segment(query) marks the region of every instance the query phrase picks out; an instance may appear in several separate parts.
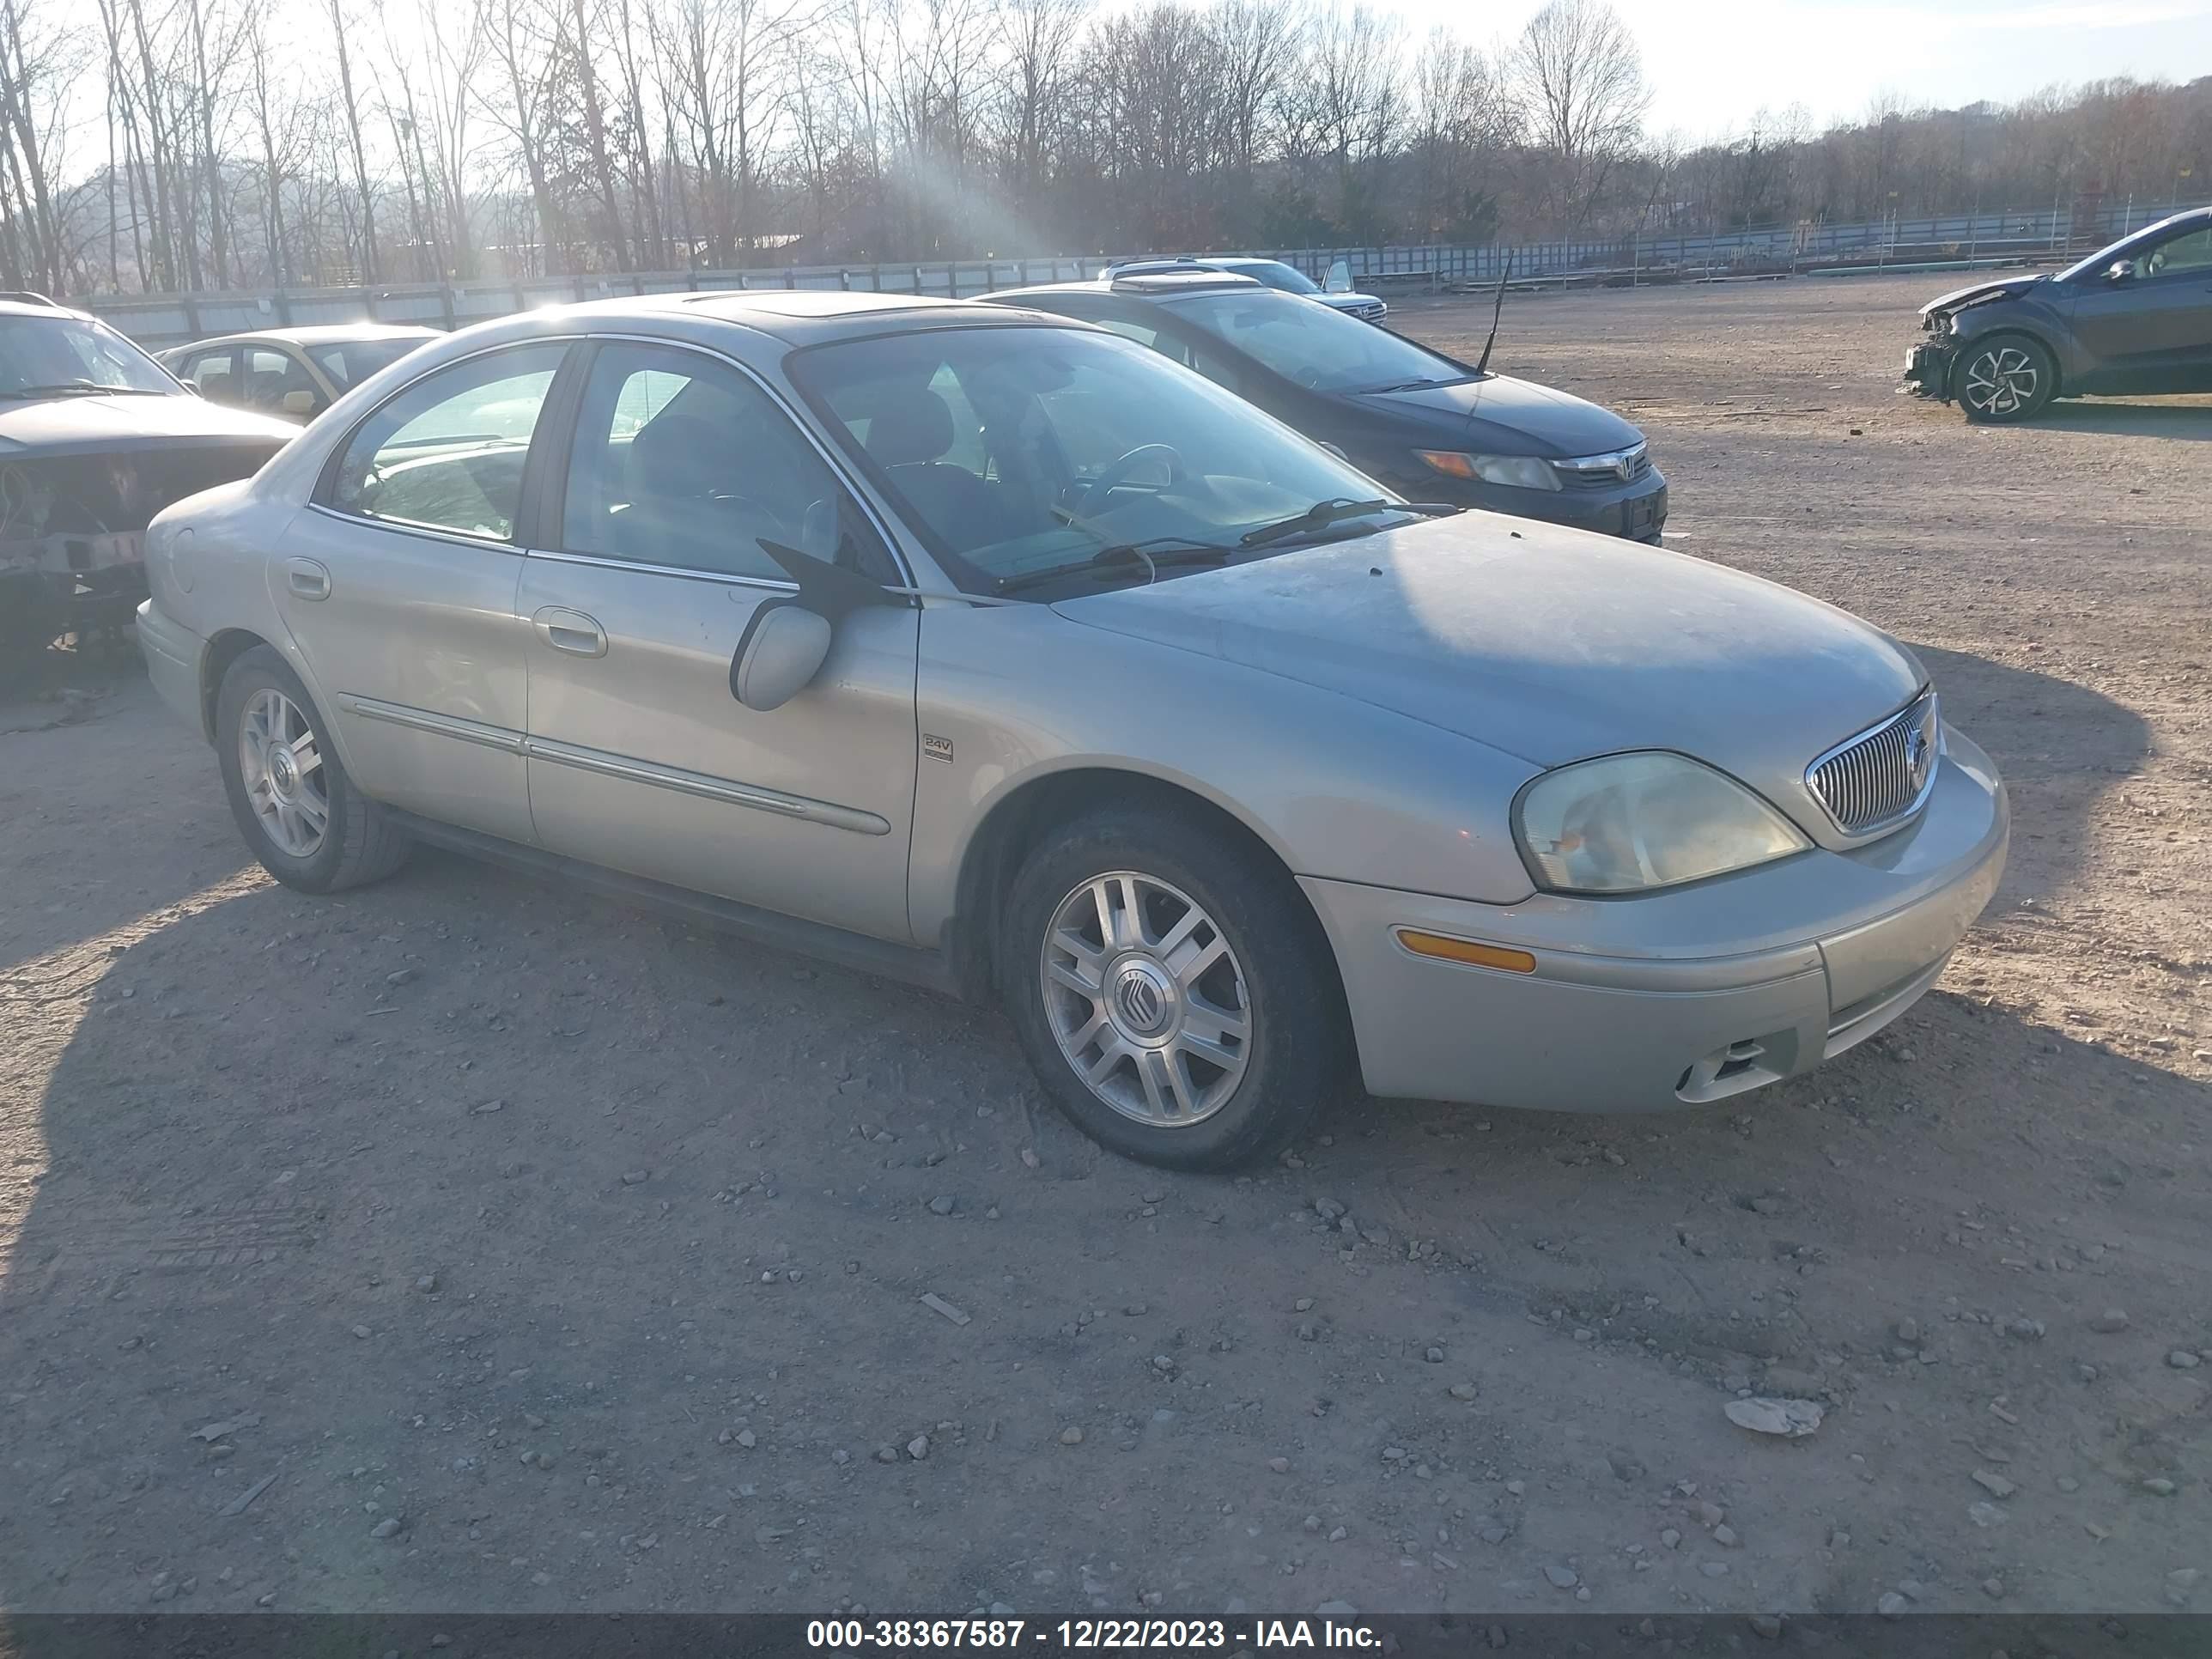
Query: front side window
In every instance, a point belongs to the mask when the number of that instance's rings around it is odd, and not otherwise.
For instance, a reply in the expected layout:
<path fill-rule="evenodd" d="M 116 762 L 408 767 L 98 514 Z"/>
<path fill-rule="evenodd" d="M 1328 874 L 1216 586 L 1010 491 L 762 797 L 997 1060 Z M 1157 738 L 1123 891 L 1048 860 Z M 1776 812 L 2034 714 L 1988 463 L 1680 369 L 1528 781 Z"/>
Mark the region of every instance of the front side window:
<path fill-rule="evenodd" d="M 1374 501 L 1377 485 L 1311 443 L 1155 352 L 1103 331 L 1018 325 L 944 329 L 807 349 L 789 358 L 790 373 L 859 464 L 872 472 L 957 582 L 973 592 L 1131 566 L 1145 579 L 1138 549 L 1164 571 L 1181 562 L 1157 557 L 1175 551 L 1243 557 L 1241 537 L 1328 501 Z"/>
<path fill-rule="evenodd" d="M 2157 246 L 2136 263 L 2138 277 L 2198 276 L 2212 269 L 2212 227 L 2172 238 Z"/>
<path fill-rule="evenodd" d="M 341 511 L 398 525 L 499 541 L 512 540 L 520 505 L 523 472 L 532 435 L 567 345 L 547 343 L 492 352 L 432 372 L 385 402 L 353 432 L 337 464 L 328 503 Z"/>
<path fill-rule="evenodd" d="M 1248 291 L 1195 294 L 1175 302 L 1176 314 L 1297 384 L 1322 391 L 1361 391 L 1443 384 L 1467 380 L 1468 369 L 1401 337 L 1325 305 L 1277 293 Z"/>
<path fill-rule="evenodd" d="M 63 314 L 46 316 L 13 314 L 0 318 L 0 399 L 21 399 L 101 392 L 181 395 L 181 389 L 150 357 L 106 325 Z"/>
<path fill-rule="evenodd" d="M 779 406 L 748 377 L 718 360 L 673 347 L 623 343 L 600 348 L 586 380 L 568 468 L 561 544 L 565 550 L 687 570 L 782 581 L 787 573 L 761 545 L 763 539 L 889 580 L 891 570 L 828 464 Z"/>
<path fill-rule="evenodd" d="M 251 347 L 245 351 L 245 405 L 270 414 L 302 416 L 314 412 L 323 402 L 303 362 L 287 352 L 268 347 Z"/>

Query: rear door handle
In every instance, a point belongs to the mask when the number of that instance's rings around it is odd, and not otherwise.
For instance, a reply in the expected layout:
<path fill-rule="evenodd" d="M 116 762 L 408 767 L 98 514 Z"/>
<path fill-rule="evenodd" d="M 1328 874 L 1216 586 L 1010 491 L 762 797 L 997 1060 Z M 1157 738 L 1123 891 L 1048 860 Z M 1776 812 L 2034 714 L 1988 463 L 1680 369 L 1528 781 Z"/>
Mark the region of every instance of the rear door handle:
<path fill-rule="evenodd" d="M 599 622 L 586 614 L 566 607 L 549 606 L 536 611 L 532 622 L 540 636 L 554 648 L 581 656 L 598 658 L 607 654 L 607 636 Z"/>
<path fill-rule="evenodd" d="M 331 590 L 331 578 L 326 568 L 316 561 L 304 558 L 292 558 L 286 562 L 287 582 L 289 592 L 295 596 L 308 601 L 319 601 L 328 598 Z"/>

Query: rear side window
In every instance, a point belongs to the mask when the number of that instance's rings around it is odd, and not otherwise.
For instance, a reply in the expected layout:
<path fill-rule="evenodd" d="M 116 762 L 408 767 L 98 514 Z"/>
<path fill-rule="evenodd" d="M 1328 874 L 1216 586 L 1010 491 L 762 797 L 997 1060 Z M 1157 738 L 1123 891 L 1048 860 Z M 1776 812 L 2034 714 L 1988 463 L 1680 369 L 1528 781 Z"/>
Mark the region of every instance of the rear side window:
<path fill-rule="evenodd" d="M 563 343 L 516 347 L 466 360 L 426 375 L 386 402 L 351 434 L 332 476 L 327 504 L 343 512 L 393 524 L 501 542 L 512 541 L 520 512 L 525 462 L 556 371 L 568 348 Z"/>

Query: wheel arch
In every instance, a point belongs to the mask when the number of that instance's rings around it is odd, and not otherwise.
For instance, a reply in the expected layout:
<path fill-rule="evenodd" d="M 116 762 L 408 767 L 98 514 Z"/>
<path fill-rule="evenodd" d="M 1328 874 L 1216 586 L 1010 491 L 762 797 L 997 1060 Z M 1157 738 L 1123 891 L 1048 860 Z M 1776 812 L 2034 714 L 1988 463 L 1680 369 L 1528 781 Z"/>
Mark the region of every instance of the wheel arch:
<path fill-rule="evenodd" d="M 209 639 L 201 658 L 198 693 L 200 717 L 204 734 L 210 743 L 216 741 L 216 710 L 222 682 L 231 665 L 247 651 L 263 646 L 283 653 L 280 647 L 250 629 L 231 628 L 220 630 Z"/>
<path fill-rule="evenodd" d="M 999 944 L 1003 897 L 1022 859 L 1052 830 L 1102 805 L 1151 803 L 1197 817 L 1242 848 L 1278 882 L 1321 954 L 1348 1041 L 1353 1041 L 1340 965 L 1327 929 L 1280 850 L 1248 819 L 1205 792 L 1176 781 L 1109 765 L 1083 763 L 1029 776 L 1006 790 L 988 809 L 963 850 L 956 887 L 956 920 L 946 944 L 955 975 L 964 994 L 979 1000 L 994 995 L 1000 982 Z"/>

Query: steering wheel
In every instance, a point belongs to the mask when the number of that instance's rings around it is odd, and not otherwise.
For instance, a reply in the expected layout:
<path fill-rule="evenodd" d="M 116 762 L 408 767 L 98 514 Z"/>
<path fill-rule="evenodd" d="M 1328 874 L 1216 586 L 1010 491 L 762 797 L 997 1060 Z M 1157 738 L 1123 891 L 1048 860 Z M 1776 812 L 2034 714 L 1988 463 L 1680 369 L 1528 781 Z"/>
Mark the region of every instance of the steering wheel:
<path fill-rule="evenodd" d="M 1182 482 L 1188 475 L 1178 451 L 1164 443 L 1151 443 L 1137 447 L 1124 453 L 1086 488 L 1076 510 L 1084 516 L 1091 516 L 1102 509 L 1112 490 L 1126 482 L 1133 472 L 1147 461 L 1158 459 L 1165 461 L 1170 484 Z"/>

